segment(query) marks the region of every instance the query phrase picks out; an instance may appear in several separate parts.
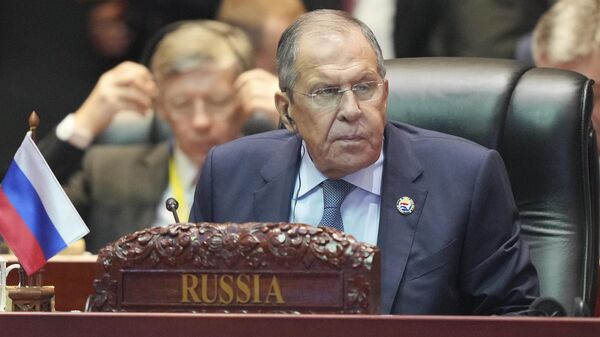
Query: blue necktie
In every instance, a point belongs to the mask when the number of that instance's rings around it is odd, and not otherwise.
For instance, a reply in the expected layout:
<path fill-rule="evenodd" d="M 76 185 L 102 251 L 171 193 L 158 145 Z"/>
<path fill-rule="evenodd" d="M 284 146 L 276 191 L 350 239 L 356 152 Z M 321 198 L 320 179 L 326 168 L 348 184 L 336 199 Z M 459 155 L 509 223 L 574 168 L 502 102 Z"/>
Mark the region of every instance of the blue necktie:
<path fill-rule="evenodd" d="M 340 208 L 343 201 L 346 197 L 355 187 L 354 185 L 343 180 L 334 180 L 328 179 L 321 183 L 323 191 L 324 209 L 322 218 L 319 224 L 343 231 L 344 229 Z"/>

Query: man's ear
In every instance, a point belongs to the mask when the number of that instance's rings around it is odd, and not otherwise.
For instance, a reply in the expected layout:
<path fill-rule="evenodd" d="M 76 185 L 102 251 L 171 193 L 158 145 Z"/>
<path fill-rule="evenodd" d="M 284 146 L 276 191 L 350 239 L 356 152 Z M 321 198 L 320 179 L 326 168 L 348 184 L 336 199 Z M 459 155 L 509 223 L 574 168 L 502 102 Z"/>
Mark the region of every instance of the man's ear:
<path fill-rule="evenodd" d="M 384 93 L 383 100 L 384 98 L 387 103 L 387 99 L 389 94 L 389 83 L 387 79 L 384 79 L 383 83 L 384 89 Z"/>
<path fill-rule="evenodd" d="M 384 90 L 382 99 L 384 103 L 384 110 L 387 116 L 388 97 L 389 93 L 389 83 L 387 79 L 384 79 L 383 86 L 384 86 Z"/>
<path fill-rule="evenodd" d="M 297 131 L 295 122 L 290 114 L 290 109 L 291 105 L 288 97 L 286 93 L 279 91 L 275 95 L 274 100 L 275 98 L 275 105 L 279 113 L 281 123 L 291 132 L 295 132 Z"/>

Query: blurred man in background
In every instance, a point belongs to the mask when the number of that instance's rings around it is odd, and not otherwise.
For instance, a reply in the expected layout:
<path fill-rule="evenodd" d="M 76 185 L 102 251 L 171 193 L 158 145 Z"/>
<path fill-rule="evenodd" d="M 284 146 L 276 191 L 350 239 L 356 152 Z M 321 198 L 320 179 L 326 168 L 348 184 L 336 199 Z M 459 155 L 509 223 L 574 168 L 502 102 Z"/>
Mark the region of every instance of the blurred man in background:
<path fill-rule="evenodd" d="M 192 201 L 194 188 L 200 168 L 209 149 L 213 146 L 234 139 L 240 135 L 243 122 L 249 117 L 244 110 L 247 89 L 255 84 L 250 75 L 241 85 L 238 81 L 253 65 L 253 52 L 249 41 L 241 30 L 224 23 L 213 21 L 190 21 L 173 26 L 156 47 L 150 62 L 150 70 L 137 63 L 125 62 L 103 74 L 94 89 L 79 109 L 60 123 L 55 132 L 45 139 L 40 148 L 71 199 L 90 228 L 86 241 L 89 250 L 95 252 L 107 243 L 136 230 L 154 225 L 163 225 L 174 222 L 172 216 L 165 208 L 165 201 L 169 196 L 179 200 L 181 221 L 186 221 Z M 119 112 L 128 111 L 145 114 L 152 108 L 171 127 L 173 138 L 162 143 L 121 146 L 88 146 L 106 128 Z M 264 86 L 262 78 L 257 85 L 268 91 L 260 94 L 271 97 L 271 113 L 276 114 L 272 98 L 274 93 L 271 86 Z"/>

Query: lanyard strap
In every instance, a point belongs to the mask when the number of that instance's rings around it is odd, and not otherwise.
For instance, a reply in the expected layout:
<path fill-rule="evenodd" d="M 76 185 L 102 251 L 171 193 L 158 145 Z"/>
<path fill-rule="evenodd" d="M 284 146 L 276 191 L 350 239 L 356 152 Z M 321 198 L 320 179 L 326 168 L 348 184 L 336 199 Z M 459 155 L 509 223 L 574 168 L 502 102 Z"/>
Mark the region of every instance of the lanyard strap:
<path fill-rule="evenodd" d="M 189 210 L 187 201 L 185 195 L 185 190 L 178 171 L 177 166 L 172 155 L 169 161 L 169 184 L 176 200 L 179 202 L 178 214 L 181 222 L 185 223 L 188 222 Z"/>

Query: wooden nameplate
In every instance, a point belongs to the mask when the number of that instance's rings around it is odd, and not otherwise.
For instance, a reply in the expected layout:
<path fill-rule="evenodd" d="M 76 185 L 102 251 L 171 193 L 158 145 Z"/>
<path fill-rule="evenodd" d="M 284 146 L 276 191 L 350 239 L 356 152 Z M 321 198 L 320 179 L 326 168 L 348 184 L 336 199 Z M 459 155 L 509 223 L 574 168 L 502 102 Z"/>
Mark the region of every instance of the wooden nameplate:
<path fill-rule="evenodd" d="M 356 241 L 353 237 L 332 229 L 299 224 L 277 223 L 248 223 L 244 224 L 188 223 L 145 229 L 126 236 L 100 250 L 98 257 L 94 285 L 96 292 L 91 303 L 91 311 L 234 312 L 328 313 L 352 313 L 375 314 L 379 312 L 380 284 L 379 250 L 374 246 Z"/>

